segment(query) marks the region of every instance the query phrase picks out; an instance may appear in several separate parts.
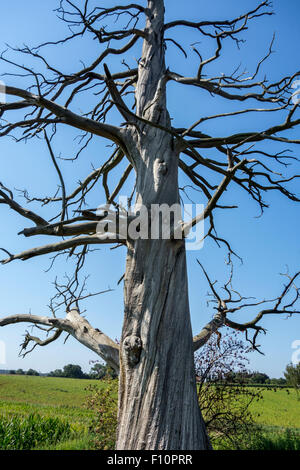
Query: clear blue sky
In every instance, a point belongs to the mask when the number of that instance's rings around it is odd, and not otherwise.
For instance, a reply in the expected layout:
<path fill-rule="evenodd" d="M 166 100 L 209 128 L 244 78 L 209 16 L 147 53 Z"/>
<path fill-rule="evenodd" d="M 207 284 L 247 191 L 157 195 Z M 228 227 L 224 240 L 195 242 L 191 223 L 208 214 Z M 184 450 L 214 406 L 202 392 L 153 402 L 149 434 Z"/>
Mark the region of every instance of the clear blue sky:
<path fill-rule="evenodd" d="M 291 273 L 300 268 L 299 231 L 299 206 L 274 193 L 266 197 L 271 205 L 262 218 L 257 218 L 259 208 L 235 187 L 232 192 L 228 191 L 223 200 L 232 204 L 239 204 L 239 209 L 216 214 L 216 220 L 220 235 L 228 238 L 244 261 L 243 266 L 236 262 L 235 287 L 247 296 L 255 295 L 259 298 L 271 298 L 278 295 L 283 281 L 279 274 L 288 266 Z M 300 36 L 299 21 L 300 5 L 297 0 L 282 1 L 274 0 L 275 16 L 258 19 L 243 36 L 247 41 L 239 52 L 229 44 L 224 48 L 224 57 L 210 67 L 211 73 L 230 72 L 241 62 L 251 73 L 256 63 L 267 51 L 274 31 L 276 32 L 275 51 L 263 69 L 272 81 L 299 69 L 299 52 Z M 70 263 L 63 261 L 57 263 L 55 271 L 45 272 L 50 260 L 45 257 L 21 262 L 16 261 L 0 268 L 1 301 L 0 316 L 18 313 L 48 314 L 47 304 L 53 291 L 51 284 L 56 274 L 63 275 Z M 89 300 L 85 304 L 90 322 L 114 338 L 120 337 L 123 305 L 122 285 L 116 286 L 124 271 L 126 253 L 124 247 L 112 251 L 104 247 L 88 259 L 85 271 L 91 274 L 89 288 L 94 291 L 112 287 L 115 291 Z M 0 181 L 11 188 L 27 188 L 31 195 L 52 195 L 59 182 L 43 143 L 33 141 L 17 144 L 7 138 L 0 141 L 1 176 Z M 47 40 L 60 39 L 66 32 L 66 26 L 59 21 L 51 10 L 58 2 L 45 2 L 13 0 L 1 4 L 0 28 L 1 32 L 0 49 L 5 49 L 7 43 L 13 46 L 36 45 Z M 90 369 L 89 361 L 98 357 L 70 337 L 65 346 L 61 340 L 45 348 L 36 348 L 33 353 L 24 359 L 18 358 L 18 347 L 27 326 L 17 325 L 0 329 L 0 339 L 7 344 L 7 361 L 0 368 L 33 368 L 43 372 L 63 367 L 67 363 L 80 364 L 85 371 Z M 265 355 L 251 354 L 251 368 L 260 370 L 274 377 L 280 377 L 292 354 L 291 343 L 300 338 L 300 317 L 289 319 L 269 317 L 262 322 L 269 332 L 259 340 Z M 190 301 L 193 329 L 196 334 L 211 317 L 212 311 L 206 307 L 207 285 L 195 259 L 199 258 L 213 279 L 225 280 L 224 259 L 227 252 L 206 241 L 202 250 L 188 253 L 188 263 L 190 286 Z M 227 103 L 206 93 L 171 84 L 169 88 L 168 105 L 176 127 L 186 127 L 202 116 L 240 108 L 237 103 Z M 167 20 L 181 17 L 188 19 L 221 19 L 234 17 L 256 5 L 256 1 L 215 0 L 210 2 L 195 0 L 165 0 Z M 68 193 L 74 188 L 78 180 L 90 172 L 91 164 L 100 165 L 107 154 L 107 142 L 102 139 L 95 139 L 89 149 L 74 163 L 59 163 L 65 172 Z M 47 48 L 47 56 L 52 64 L 57 64 L 67 71 L 77 71 L 81 59 L 87 62 L 99 54 L 97 43 L 80 40 L 71 48 Z M 1 245 L 14 253 L 45 242 L 43 238 L 25 239 L 15 234 L 29 224 L 3 206 L 1 208 Z M 219 121 L 203 125 L 202 131 L 221 136 L 247 130 L 263 129 L 275 123 L 272 116 L 262 113 L 258 116 L 250 115 L 229 120 L 226 124 Z M 169 43 L 166 59 L 171 68 L 191 75 L 197 65 L 197 57 L 192 55 L 186 62 L 181 53 Z M 74 133 L 65 128 L 59 135 L 54 145 L 56 153 L 65 156 L 73 156 L 77 144 L 73 141 Z M 186 46 L 199 39 L 194 33 L 178 28 L 175 36 L 178 40 L 183 33 Z M 207 58 L 214 50 L 201 38 L 200 50 Z M 249 312 L 237 314 L 236 320 L 242 322 L 252 318 Z M 78 112 L 84 108 L 85 102 L 77 100 L 72 109 Z M 6 79 L 8 83 L 26 86 L 26 80 Z M 138 47 L 132 53 L 129 59 L 132 66 L 139 55 Z M 120 61 L 120 57 L 111 63 L 112 71 L 116 71 Z M 8 71 L 8 67 L 0 61 L 0 73 Z M 199 195 L 193 195 L 197 202 L 204 202 Z M 110 6 L 116 2 L 108 1 L 99 3 Z M 295 190 L 299 189 L 299 183 L 289 186 Z M 26 63 L 27 58 L 23 56 L 19 61 Z M 278 145 L 270 145 L 268 149 L 276 149 Z M 103 196 L 97 203 L 104 203 Z M 114 112 L 111 119 L 118 118 Z"/>

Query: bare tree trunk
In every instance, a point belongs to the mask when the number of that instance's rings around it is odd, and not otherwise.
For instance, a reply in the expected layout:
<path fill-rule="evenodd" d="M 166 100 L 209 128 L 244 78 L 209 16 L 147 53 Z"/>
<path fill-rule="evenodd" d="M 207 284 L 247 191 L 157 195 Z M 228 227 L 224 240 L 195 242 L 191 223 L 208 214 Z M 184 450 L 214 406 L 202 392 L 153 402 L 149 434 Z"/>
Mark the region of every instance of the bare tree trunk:
<path fill-rule="evenodd" d="M 125 280 L 125 316 L 120 351 L 119 409 L 117 449 L 141 449 L 196 450 L 209 448 L 209 444 L 197 399 L 193 353 L 193 343 L 189 307 L 185 245 L 183 240 L 132 240 L 129 244 Z M 151 204 L 158 203 L 171 205 L 179 202 L 177 166 L 178 155 L 173 151 L 171 137 L 159 130 L 151 129 L 140 143 L 140 163 L 137 169 L 137 201 L 149 208 Z"/>
<path fill-rule="evenodd" d="M 178 450 L 207 449 L 209 445 L 197 398 L 193 354 L 193 343 L 189 308 L 185 245 L 183 240 L 145 239 L 128 241 L 128 250 L 124 292 L 125 312 L 120 352 L 119 413 L 118 424 L 117 449 L 159 449 Z M 142 204 L 149 210 L 153 204 L 166 204 L 170 206 L 179 203 L 178 178 L 178 156 L 171 135 L 144 122 L 139 125 L 139 131 L 133 130 L 134 145 L 130 148 L 130 157 L 134 163 L 137 176 L 136 191 L 136 205 Z M 139 65 L 139 73 L 136 91 L 137 115 L 163 127 L 171 126 L 166 104 L 166 75 L 164 55 L 164 2 L 148 0 L 147 36 L 144 41 L 142 58 Z"/>
<path fill-rule="evenodd" d="M 126 281 L 126 317 L 121 348 L 121 363 L 119 389 L 119 419 L 117 449 L 199 450 L 210 448 L 197 400 L 192 344 L 192 336 L 189 313 L 185 253 L 184 247 L 178 248 L 175 257 L 173 249 L 168 242 L 150 242 L 145 241 L 136 243 L 134 254 L 129 248 Z M 145 253 L 151 250 L 151 259 L 145 264 Z"/>

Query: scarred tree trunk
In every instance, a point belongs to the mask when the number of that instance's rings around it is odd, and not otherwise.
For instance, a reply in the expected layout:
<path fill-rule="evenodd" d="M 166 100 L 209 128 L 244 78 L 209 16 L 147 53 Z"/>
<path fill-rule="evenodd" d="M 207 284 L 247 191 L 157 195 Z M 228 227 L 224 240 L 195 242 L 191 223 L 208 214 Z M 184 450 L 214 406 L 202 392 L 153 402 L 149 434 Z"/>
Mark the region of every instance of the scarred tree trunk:
<path fill-rule="evenodd" d="M 117 449 L 148 449 L 188 450 L 209 448 L 209 443 L 199 408 L 197 398 L 193 354 L 193 346 L 189 307 L 185 247 L 184 240 L 154 239 L 129 240 L 125 280 L 125 315 L 120 350 L 119 410 Z M 142 204 L 150 211 L 152 204 L 166 204 L 170 206 L 179 202 L 178 179 L 178 155 L 170 134 L 141 122 L 139 131 L 133 130 L 134 143 L 129 151 L 137 173 L 137 205 Z M 139 68 L 139 76 L 136 91 L 137 115 L 163 127 L 170 127 L 170 121 L 166 107 L 166 84 L 163 36 L 164 12 L 163 0 L 148 2 L 147 36 L 144 42 L 143 53 Z"/>
<path fill-rule="evenodd" d="M 176 450 L 207 449 L 209 444 L 197 400 L 193 354 L 193 346 L 188 297 L 185 245 L 183 241 L 157 240 L 137 240 L 129 244 L 125 282 L 125 319 L 122 336 L 120 360 L 119 407 L 119 419 L 117 449 L 161 449 Z M 175 172 L 170 171 L 161 180 L 157 189 L 160 194 L 160 200 L 178 202 L 178 191 Z M 144 203 L 155 199 L 154 182 L 151 188 L 150 181 L 141 197 Z M 151 148 L 154 152 L 153 165 L 159 169 L 157 162 L 163 150 Z M 169 156 L 163 153 L 165 162 L 176 159 L 175 155 L 169 152 Z M 159 179 L 156 172 L 148 172 L 149 178 Z"/>

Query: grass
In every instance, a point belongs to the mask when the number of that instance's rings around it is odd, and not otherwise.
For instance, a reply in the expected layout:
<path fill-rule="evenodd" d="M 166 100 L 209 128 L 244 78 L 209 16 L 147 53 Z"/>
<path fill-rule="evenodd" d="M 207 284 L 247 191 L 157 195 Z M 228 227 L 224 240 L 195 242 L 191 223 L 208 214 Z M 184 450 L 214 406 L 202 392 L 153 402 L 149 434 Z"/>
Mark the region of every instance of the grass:
<path fill-rule="evenodd" d="M 267 389 L 262 389 L 263 400 L 253 403 L 250 408 L 254 416 L 256 423 L 267 426 L 273 426 L 287 428 L 300 428 L 300 402 L 297 398 L 296 390 L 292 389 L 277 389 L 274 391 Z"/>
<path fill-rule="evenodd" d="M 0 416 L 0 450 L 29 450 L 39 444 L 49 445 L 58 443 L 71 435 L 70 424 L 57 418 L 46 418 L 36 414 L 30 414 L 29 416 L 23 417 L 18 415 L 10 417 Z"/>
<path fill-rule="evenodd" d="M 293 430 L 288 428 L 284 430 L 271 431 L 266 429 L 257 434 L 250 442 L 250 448 L 253 450 L 300 450 L 300 432 L 297 430 Z"/>
<path fill-rule="evenodd" d="M 93 416 L 93 412 L 85 408 L 86 397 L 88 393 L 86 389 L 91 385 L 95 385 L 95 381 L 82 379 L 84 380 L 61 378 L 44 377 L 26 376 L 8 376 L 0 375 L 0 416 L 6 416 L 17 415 L 24 416 L 37 413 L 44 417 L 65 419 L 72 424 L 72 431 L 79 431 L 85 429 Z M 105 386 L 103 382 L 96 381 L 99 387 Z"/>
<path fill-rule="evenodd" d="M 300 450 L 300 431 L 291 429 L 273 428 L 273 431 L 267 427 L 261 427 L 254 428 L 251 434 L 244 435 L 240 436 L 239 443 L 239 450 L 287 450 Z M 237 448 L 221 438 L 214 440 L 214 450 L 233 450 Z"/>
<path fill-rule="evenodd" d="M 36 442 L 35 448 L 39 449 L 64 449 L 68 450 L 75 449 L 87 449 L 92 448 L 92 442 L 91 438 L 88 434 L 88 429 L 94 416 L 94 412 L 86 408 L 85 405 L 88 393 L 87 388 L 96 383 L 92 380 L 82 380 L 61 378 L 26 376 L 13 376 L 0 375 L 0 417 L 8 418 L 13 417 L 25 418 L 31 415 L 38 416 L 44 419 L 59 419 L 61 422 L 68 423 L 70 427 L 70 435 L 65 437 L 62 441 L 43 443 L 42 439 Z M 104 382 L 97 381 L 97 387 L 105 387 Z"/>
<path fill-rule="evenodd" d="M 84 433 L 81 437 L 79 436 L 75 436 L 68 439 L 63 439 L 62 441 L 55 444 L 46 445 L 40 445 L 36 446 L 34 450 L 95 450 L 94 441 L 94 437 L 88 433 Z"/>
<path fill-rule="evenodd" d="M 65 435 L 61 434 L 61 440 L 47 441 L 36 439 L 34 449 L 79 450 L 92 449 L 94 445 L 94 438 L 89 432 L 89 427 L 97 415 L 94 411 L 86 408 L 87 398 L 89 394 L 88 388 L 95 385 L 99 388 L 107 388 L 105 381 L 84 380 L 60 378 L 6 375 L 0 375 L 0 419 L 9 419 L 16 417 L 21 421 L 31 415 L 38 415 L 42 420 L 58 419 L 60 423 L 66 423 L 71 430 Z M 253 403 L 251 407 L 256 423 L 262 427 L 260 432 L 246 437 L 245 443 L 253 449 L 269 449 L 300 450 L 300 403 L 293 389 L 279 389 L 275 392 L 265 388 L 262 392 L 264 399 Z"/>
<path fill-rule="evenodd" d="M 55 405 L 57 404 L 65 406 L 72 404 L 72 406 L 81 407 L 86 396 L 85 390 L 90 384 L 95 384 L 94 380 L 83 379 L 81 380 L 77 379 L 46 377 L 41 377 L 21 375 L 0 375 L 0 396 L 1 400 L 23 402 L 34 404 L 40 404 Z M 102 384 L 98 380 L 97 384 Z"/>

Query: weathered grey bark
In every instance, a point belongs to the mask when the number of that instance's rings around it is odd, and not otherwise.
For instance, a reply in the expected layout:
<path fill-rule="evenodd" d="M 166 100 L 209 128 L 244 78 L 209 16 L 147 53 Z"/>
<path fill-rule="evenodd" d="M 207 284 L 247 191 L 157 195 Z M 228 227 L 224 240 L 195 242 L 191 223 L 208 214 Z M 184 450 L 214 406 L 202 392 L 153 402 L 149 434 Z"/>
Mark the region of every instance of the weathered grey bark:
<path fill-rule="evenodd" d="M 160 449 L 177 450 L 208 449 L 209 445 L 197 398 L 193 354 L 193 346 L 188 297 L 185 245 L 183 240 L 128 240 L 128 250 L 124 290 L 125 302 L 125 314 L 120 351 L 119 411 L 117 449 Z M 170 135 L 163 131 L 143 123 L 140 132 L 133 130 L 133 144 L 130 149 L 137 175 L 137 205 L 142 204 L 148 208 L 153 204 L 166 204 L 170 206 L 179 202 L 178 179 L 178 156 Z M 148 1 L 149 10 L 146 27 L 147 35 L 144 44 L 136 91 L 137 115 L 163 126 L 170 127 L 170 122 L 166 107 L 166 82 L 163 39 L 164 15 L 164 1 Z"/>
<path fill-rule="evenodd" d="M 119 350 L 117 344 L 101 331 L 92 327 L 88 321 L 80 315 L 77 309 L 73 308 L 67 315 L 65 323 L 65 331 L 69 332 L 70 334 L 82 344 L 98 354 L 103 359 L 113 368 L 118 372 L 119 362 Z"/>
<path fill-rule="evenodd" d="M 147 449 L 196 450 L 209 448 L 209 443 L 200 411 L 197 398 L 193 354 L 193 347 L 188 298 L 186 263 L 184 243 L 166 241 L 145 240 L 133 242 L 128 251 L 125 285 L 125 320 L 122 337 L 120 358 L 119 411 L 117 449 Z"/>

